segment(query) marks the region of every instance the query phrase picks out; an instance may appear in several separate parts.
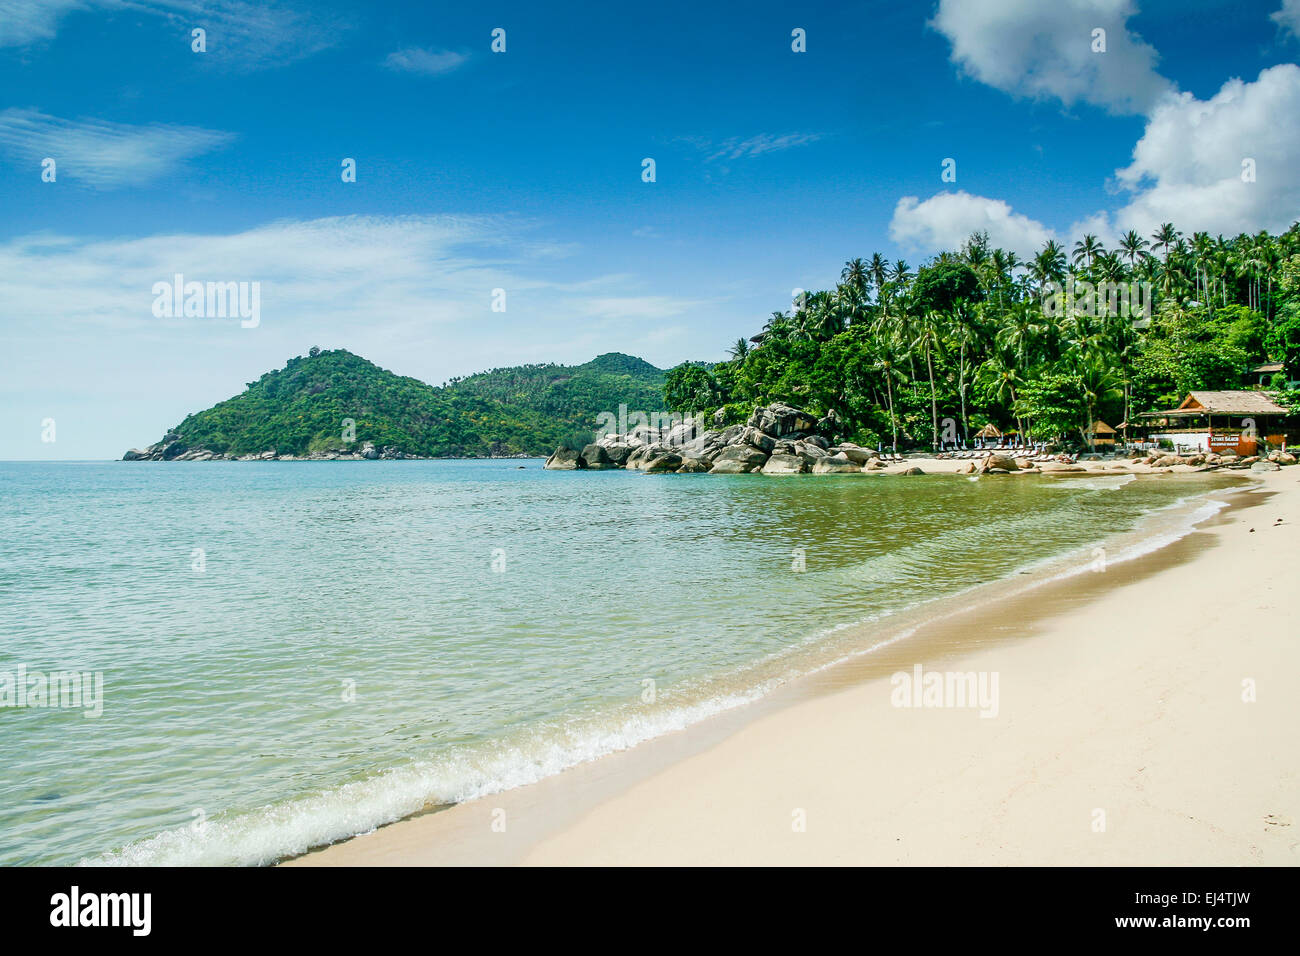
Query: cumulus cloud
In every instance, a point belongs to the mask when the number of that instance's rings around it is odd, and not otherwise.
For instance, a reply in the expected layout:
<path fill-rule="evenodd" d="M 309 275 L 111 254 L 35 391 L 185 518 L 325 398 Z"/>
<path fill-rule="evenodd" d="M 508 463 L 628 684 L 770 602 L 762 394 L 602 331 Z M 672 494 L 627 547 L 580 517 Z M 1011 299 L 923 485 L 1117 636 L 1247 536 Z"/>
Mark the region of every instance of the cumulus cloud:
<path fill-rule="evenodd" d="M 1081 101 L 1119 113 L 1143 113 L 1174 86 L 1156 71 L 1157 52 L 1126 25 L 1135 10 L 1133 0 L 942 0 L 930 24 L 952 43 L 951 60 L 976 80 L 1009 93 L 1037 99 L 1057 98 L 1068 106 Z M 1105 52 L 1093 52 L 1093 30 L 1105 30 Z"/>
<path fill-rule="evenodd" d="M 1228 234 L 1285 229 L 1300 213 L 1300 125 L 1285 118 L 1300 116 L 1300 66 L 1284 64 L 1264 70 L 1253 83 L 1231 78 L 1208 102 L 1185 93 L 1165 99 L 1151 114 L 1142 137 L 1134 148 L 1132 164 L 1116 172 L 1118 182 L 1134 196 L 1115 216 L 1121 228 L 1149 229 L 1160 222 L 1173 221 L 1186 231 L 1197 230 Z M 1243 181 L 1243 162 L 1253 160 L 1255 182 Z"/>
<path fill-rule="evenodd" d="M 919 253 L 931 254 L 958 248 L 974 231 L 986 231 L 993 246 L 1013 251 L 1025 258 L 1034 255 L 1054 234 L 1046 226 L 1024 215 L 1015 213 L 1006 201 L 973 195 L 964 191 L 939 193 L 922 202 L 915 196 L 902 197 L 897 204 L 889 225 L 889 237 L 899 245 Z"/>
<path fill-rule="evenodd" d="M 1283 0 L 1282 8 L 1270 15 L 1270 19 L 1277 23 L 1282 31 L 1289 33 L 1295 37 L 1300 38 L 1300 0 Z"/>
<path fill-rule="evenodd" d="M 383 63 L 390 70 L 428 75 L 438 75 L 453 72 L 469 59 L 469 55 L 452 51 L 436 51 L 419 48 L 409 48 L 390 53 Z"/>
<path fill-rule="evenodd" d="M 50 116 L 37 110 L 11 108 L 0 112 L 0 151 L 21 161 L 37 164 L 47 157 L 55 159 L 58 178 L 70 178 L 98 187 L 112 187 L 151 181 L 171 171 L 186 160 L 222 147 L 235 140 L 233 134 L 196 127 L 160 124 L 138 126 L 97 120 L 73 121 Z"/>

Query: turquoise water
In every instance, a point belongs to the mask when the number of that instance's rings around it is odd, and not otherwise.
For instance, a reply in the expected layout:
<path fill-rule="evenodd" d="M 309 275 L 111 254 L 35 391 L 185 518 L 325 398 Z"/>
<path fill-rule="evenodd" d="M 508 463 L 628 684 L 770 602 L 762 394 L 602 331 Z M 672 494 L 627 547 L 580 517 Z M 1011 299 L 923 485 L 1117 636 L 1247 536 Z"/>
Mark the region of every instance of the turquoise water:
<path fill-rule="evenodd" d="M 967 589 L 1135 526 L 1144 514 L 1207 490 L 1204 483 L 1168 476 L 1158 480 L 843 476 L 648 476 L 627 472 L 547 472 L 531 460 L 341 463 L 0 463 L 0 591 L 6 611 L 0 643 L 0 672 L 76 670 L 103 673 L 102 716 L 86 717 L 86 708 L 0 707 L 0 863 L 266 863 L 432 806 L 520 785 L 750 700 L 779 681 L 844 653 L 843 628 Z"/>

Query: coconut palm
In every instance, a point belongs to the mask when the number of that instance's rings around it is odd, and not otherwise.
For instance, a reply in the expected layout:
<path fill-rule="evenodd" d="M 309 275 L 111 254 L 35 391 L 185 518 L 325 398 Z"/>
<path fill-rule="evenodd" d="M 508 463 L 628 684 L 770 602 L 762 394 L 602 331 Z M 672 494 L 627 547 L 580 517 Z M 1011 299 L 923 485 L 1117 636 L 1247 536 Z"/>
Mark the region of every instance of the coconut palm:
<path fill-rule="evenodd" d="M 1087 269 L 1091 270 L 1094 260 L 1105 251 L 1102 244 L 1094 234 L 1086 234 L 1083 238 L 1075 243 L 1072 260 L 1076 266 L 1083 260 Z"/>
<path fill-rule="evenodd" d="M 1145 258 L 1148 253 L 1144 251 L 1149 243 L 1133 230 L 1129 230 L 1119 241 L 1121 251 L 1127 257 L 1130 269 L 1136 269 L 1136 265 L 1139 259 Z"/>

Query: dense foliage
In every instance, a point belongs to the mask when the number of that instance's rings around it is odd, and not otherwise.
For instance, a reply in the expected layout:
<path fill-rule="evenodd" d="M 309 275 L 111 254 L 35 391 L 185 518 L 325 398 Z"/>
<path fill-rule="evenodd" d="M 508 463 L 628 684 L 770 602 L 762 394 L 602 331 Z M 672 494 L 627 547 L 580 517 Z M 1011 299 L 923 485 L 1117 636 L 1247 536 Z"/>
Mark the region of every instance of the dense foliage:
<path fill-rule="evenodd" d="M 1030 262 L 990 245 L 986 234 L 975 233 L 958 252 L 945 253 L 913 272 L 903 260 L 890 264 L 879 255 L 847 262 L 835 289 L 811 293 L 791 311 L 775 313 L 758 334 L 731 347 L 732 360 L 706 367 L 690 362 L 669 371 L 664 391 L 670 410 L 708 414 L 723 406 L 728 421 L 738 421 L 757 404 L 781 400 L 821 415 L 832 411 L 860 443 L 929 446 L 940 440 L 966 441 L 987 422 L 1038 439 L 1085 441 L 1096 418 L 1115 426 L 1144 411 L 1170 406 L 1192 389 L 1244 389 L 1260 385 L 1253 367 L 1272 360 L 1286 366 L 1267 383 L 1296 408 L 1286 382 L 1300 378 L 1300 223 L 1283 234 L 1212 238 L 1203 232 L 1187 237 L 1166 223 L 1149 240 L 1131 231 L 1110 251 L 1089 234 L 1067 251 L 1052 240 Z"/>
<path fill-rule="evenodd" d="M 426 456 L 545 454 L 579 434 L 589 440 L 601 412 L 617 413 L 620 402 L 642 409 L 659 409 L 665 373 L 640 359 L 611 352 L 581 366 L 535 365 L 490 370 L 436 387 L 385 370 L 345 350 L 321 351 L 313 347 L 309 356 L 291 358 L 283 369 L 266 373 L 241 394 L 186 418 L 175 430 L 188 446 L 238 454 L 275 450 L 281 454 L 356 449 L 369 440 L 379 447 L 394 445 L 406 454 Z M 355 441 L 345 441 L 345 418 L 355 422 Z"/>

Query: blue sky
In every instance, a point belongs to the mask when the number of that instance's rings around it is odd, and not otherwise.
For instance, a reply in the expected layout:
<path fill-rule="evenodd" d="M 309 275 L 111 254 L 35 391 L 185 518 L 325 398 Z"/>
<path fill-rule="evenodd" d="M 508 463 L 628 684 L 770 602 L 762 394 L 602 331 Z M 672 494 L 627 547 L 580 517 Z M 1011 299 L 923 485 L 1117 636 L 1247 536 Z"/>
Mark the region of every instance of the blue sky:
<path fill-rule="evenodd" d="M 688 358 L 713 359 L 789 301 L 792 289 L 827 287 L 846 259 L 876 252 L 918 264 L 979 226 L 1024 255 L 1050 237 L 1072 241 L 1085 227 L 1105 237 L 1172 218 L 1180 228 L 1230 233 L 1283 228 L 1300 214 L 1300 1 L 1172 3 L 1113 0 L 767 4 L 712 10 L 698 3 L 536 5 L 155 0 L 0 1 L 0 393 L 0 458 L 110 458 L 141 444 L 311 346 L 350 348 L 386 367 L 435 383 L 492 366 L 546 361 L 577 363 L 616 349 L 668 366 Z M 156 318 L 151 287 L 177 272 L 195 281 L 260 282 L 262 311 L 256 329 L 225 318 Z M 1241 158 L 1256 159 L 1258 182 L 1240 183 Z M 342 158 L 356 158 L 357 182 L 340 181 Z M 206 29 L 207 52 L 191 51 L 192 28 Z M 941 182 L 941 161 L 956 159 L 957 182 Z M 506 30 L 506 53 L 490 51 L 492 29 Z M 1106 29 L 1106 52 L 1090 50 L 1093 28 Z M 792 29 L 806 30 L 806 53 L 791 51 Z M 491 311 L 494 288 L 506 289 L 506 312 Z M 656 182 L 641 181 L 643 158 L 655 159 Z M 56 181 L 41 181 L 44 158 L 55 159 Z M 57 440 L 44 443 L 42 421 L 53 418 Z"/>

